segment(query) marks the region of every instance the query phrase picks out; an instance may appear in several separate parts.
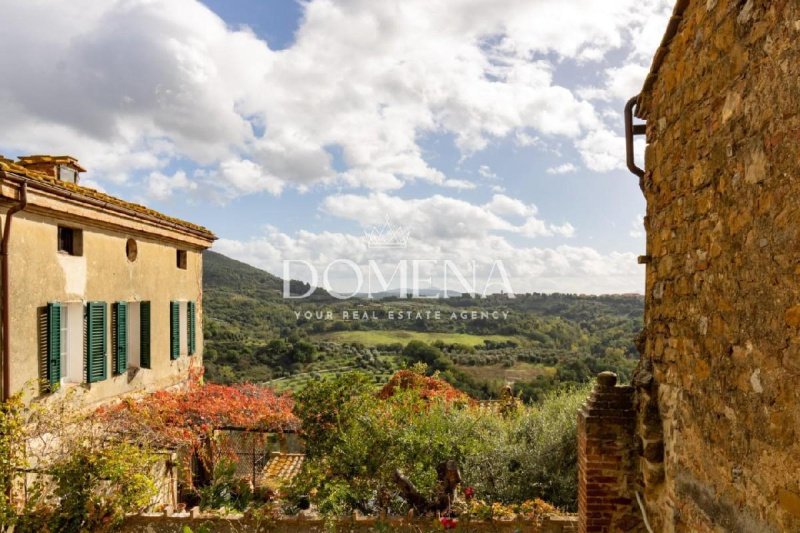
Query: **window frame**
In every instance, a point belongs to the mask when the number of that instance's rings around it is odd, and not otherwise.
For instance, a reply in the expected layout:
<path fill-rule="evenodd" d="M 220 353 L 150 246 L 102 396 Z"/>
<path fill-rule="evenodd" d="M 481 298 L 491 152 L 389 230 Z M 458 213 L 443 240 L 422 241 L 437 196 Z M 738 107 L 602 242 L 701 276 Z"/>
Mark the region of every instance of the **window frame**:
<path fill-rule="evenodd" d="M 183 270 L 188 270 L 188 254 L 187 250 L 177 249 L 176 252 L 176 268 Z"/>
<path fill-rule="evenodd" d="M 57 227 L 57 251 L 61 254 L 78 257 L 83 256 L 83 229 L 76 228 L 59 224 Z"/>

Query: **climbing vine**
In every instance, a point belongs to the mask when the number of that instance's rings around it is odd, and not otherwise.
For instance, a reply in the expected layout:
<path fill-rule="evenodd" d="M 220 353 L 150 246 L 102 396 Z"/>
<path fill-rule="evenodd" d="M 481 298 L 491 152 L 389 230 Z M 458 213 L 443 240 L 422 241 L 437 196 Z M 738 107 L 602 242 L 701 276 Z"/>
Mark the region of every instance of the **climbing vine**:
<path fill-rule="evenodd" d="M 253 384 L 221 385 L 202 382 L 198 371 L 193 376 L 187 388 L 180 390 L 165 390 L 156 392 L 139 399 L 127 399 L 113 406 L 101 408 L 99 412 L 112 430 L 124 434 L 146 435 L 161 445 L 201 452 L 216 428 L 234 427 L 246 430 L 282 431 L 297 428 L 298 421 L 292 412 L 293 402 L 290 396 L 277 394 L 271 389 Z"/>

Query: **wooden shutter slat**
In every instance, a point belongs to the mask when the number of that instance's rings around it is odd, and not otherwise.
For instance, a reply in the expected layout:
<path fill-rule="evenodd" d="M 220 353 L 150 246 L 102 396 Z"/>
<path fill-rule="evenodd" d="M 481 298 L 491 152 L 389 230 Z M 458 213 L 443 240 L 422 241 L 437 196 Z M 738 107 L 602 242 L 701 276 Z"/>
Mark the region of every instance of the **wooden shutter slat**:
<path fill-rule="evenodd" d="M 196 345 L 196 313 L 195 302 L 189 301 L 187 307 L 188 318 L 187 322 L 188 326 L 188 351 L 189 355 L 193 355 L 195 353 Z"/>
<path fill-rule="evenodd" d="M 180 354 L 179 309 L 179 303 L 173 300 L 170 304 L 170 358 L 174 360 L 178 359 Z"/>
<path fill-rule="evenodd" d="M 61 375 L 61 321 L 62 305 L 56 302 L 47 303 L 47 365 L 48 379 L 51 389 L 60 383 Z"/>
<path fill-rule="evenodd" d="M 89 302 L 87 305 L 87 336 L 86 340 L 87 346 L 87 383 L 93 383 L 107 379 L 106 342 L 106 330 L 107 326 L 106 307 L 106 302 Z"/>
<path fill-rule="evenodd" d="M 127 357 L 127 302 L 118 302 L 115 304 L 116 312 L 116 322 L 115 365 L 115 374 L 122 374 L 126 372 L 128 364 Z"/>
<path fill-rule="evenodd" d="M 151 306 L 149 301 L 140 302 L 140 366 L 143 368 L 151 368 L 150 327 L 151 320 L 150 319 Z"/>

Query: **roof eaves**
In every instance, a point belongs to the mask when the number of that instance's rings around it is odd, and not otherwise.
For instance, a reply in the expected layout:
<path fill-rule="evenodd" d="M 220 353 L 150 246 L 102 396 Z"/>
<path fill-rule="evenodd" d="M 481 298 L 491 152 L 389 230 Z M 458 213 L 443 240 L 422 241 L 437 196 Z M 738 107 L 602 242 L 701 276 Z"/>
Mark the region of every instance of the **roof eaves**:
<path fill-rule="evenodd" d="M 58 180 L 44 173 L 26 168 L 0 156 L 0 171 L 13 177 L 21 178 L 34 185 L 38 184 L 51 190 L 66 196 L 78 195 L 95 204 L 99 202 L 122 209 L 133 215 L 137 215 L 155 222 L 159 222 L 188 231 L 210 241 L 216 240 L 216 236 L 207 228 L 179 219 L 169 216 L 141 205 L 126 201 L 90 188 Z"/>

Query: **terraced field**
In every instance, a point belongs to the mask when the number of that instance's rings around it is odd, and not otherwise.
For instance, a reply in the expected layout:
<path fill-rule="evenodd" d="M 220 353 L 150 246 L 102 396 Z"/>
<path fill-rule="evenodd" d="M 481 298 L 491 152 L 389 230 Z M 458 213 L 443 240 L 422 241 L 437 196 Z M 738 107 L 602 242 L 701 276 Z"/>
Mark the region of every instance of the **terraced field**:
<path fill-rule="evenodd" d="M 419 340 L 430 344 L 436 341 L 440 341 L 446 344 L 462 344 L 470 346 L 484 345 L 484 340 L 499 342 L 515 341 L 518 345 L 525 345 L 526 341 L 520 337 L 499 335 L 481 335 L 457 333 L 420 332 L 400 330 L 371 330 L 369 331 L 346 331 L 326 333 L 314 336 L 315 339 L 323 340 L 340 343 L 348 343 L 359 342 L 366 346 L 375 346 L 381 344 L 401 343 L 405 344 L 413 340 Z"/>
<path fill-rule="evenodd" d="M 361 370 L 373 375 L 377 386 L 384 384 L 402 365 L 398 356 L 382 355 L 378 357 L 381 366 L 364 366 L 355 358 L 349 358 L 339 357 L 316 362 L 313 366 L 313 370 L 275 379 L 264 383 L 280 392 L 300 390 L 310 381 L 321 377 L 356 370 Z"/>
<path fill-rule="evenodd" d="M 555 367 L 538 364 L 523 362 L 517 362 L 511 367 L 499 364 L 479 366 L 463 365 L 456 365 L 457 368 L 474 377 L 481 380 L 490 381 L 510 382 L 514 383 L 531 381 L 538 376 L 542 376 L 553 377 L 556 371 Z"/>

